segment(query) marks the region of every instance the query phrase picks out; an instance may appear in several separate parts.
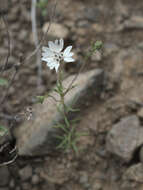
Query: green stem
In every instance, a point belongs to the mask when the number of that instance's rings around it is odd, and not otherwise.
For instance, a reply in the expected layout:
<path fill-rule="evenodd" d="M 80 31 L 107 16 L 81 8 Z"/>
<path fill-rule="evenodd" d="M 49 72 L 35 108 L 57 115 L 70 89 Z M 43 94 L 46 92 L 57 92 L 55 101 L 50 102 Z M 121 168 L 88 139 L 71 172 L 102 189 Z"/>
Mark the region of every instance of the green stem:
<path fill-rule="evenodd" d="M 60 101 L 62 105 L 63 111 L 62 111 L 64 119 L 66 118 L 67 120 L 66 111 L 65 98 L 64 92 L 63 88 L 64 89 L 62 81 L 62 77 L 61 68 L 59 68 L 58 77 L 57 82 L 58 80 L 58 86 L 59 84 L 61 88 L 61 92 L 59 93 L 60 97 Z"/>

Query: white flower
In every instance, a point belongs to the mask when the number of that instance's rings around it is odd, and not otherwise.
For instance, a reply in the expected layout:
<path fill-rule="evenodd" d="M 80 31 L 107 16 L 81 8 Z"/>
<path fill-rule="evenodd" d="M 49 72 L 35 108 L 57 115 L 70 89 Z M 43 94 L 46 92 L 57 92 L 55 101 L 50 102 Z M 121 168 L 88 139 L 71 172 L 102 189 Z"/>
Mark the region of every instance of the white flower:
<path fill-rule="evenodd" d="M 42 49 L 43 51 L 42 56 L 42 60 L 46 62 L 48 67 L 51 69 L 54 69 L 55 67 L 56 72 L 57 72 L 60 65 L 61 60 L 62 61 L 68 62 L 72 62 L 76 61 L 71 57 L 75 54 L 71 52 L 72 46 L 68 46 L 64 51 L 62 51 L 64 46 L 64 42 L 63 39 L 59 39 L 61 40 L 55 40 L 55 42 L 49 41 L 48 43 L 48 47 L 43 47 Z"/>

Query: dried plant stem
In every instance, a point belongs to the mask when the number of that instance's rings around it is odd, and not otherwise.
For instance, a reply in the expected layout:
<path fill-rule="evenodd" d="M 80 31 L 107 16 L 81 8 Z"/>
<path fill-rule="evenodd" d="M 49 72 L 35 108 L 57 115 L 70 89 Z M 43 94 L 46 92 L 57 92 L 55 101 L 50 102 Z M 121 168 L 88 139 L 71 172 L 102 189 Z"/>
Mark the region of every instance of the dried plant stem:
<path fill-rule="evenodd" d="M 8 62 L 10 55 L 11 51 L 10 46 L 11 46 L 10 41 L 10 35 L 8 27 L 7 19 L 5 18 L 6 16 L 5 15 L 1 13 L 1 16 L 5 25 L 6 30 L 7 34 L 8 46 L 8 50 L 5 62 L 3 66 L 2 66 L 0 70 L 0 74 L 4 74 L 3 73 L 8 66 Z"/>
<path fill-rule="evenodd" d="M 86 65 L 89 57 L 96 51 L 91 49 L 84 58 L 84 61 L 82 65 L 77 73 L 73 78 L 71 82 L 68 87 L 64 93 L 65 96 L 72 88 L 74 83 L 77 79 L 79 75 L 82 71 Z"/>
<path fill-rule="evenodd" d="M 39 43 L 37 29 L 36 13 L 36 8 L 37 0 L 32 0 L 31 10 L 31 14 L 32 28 L 33 35 L 34 39 L 35 47 L 37 48 Z M 37 57 L 36 61 L 38 70 L 38 76 L 37 85 L 38 89 L 39 89 L 42 83 L 42 69 L 41 58 L 39 48 L 37 51 Z"/>

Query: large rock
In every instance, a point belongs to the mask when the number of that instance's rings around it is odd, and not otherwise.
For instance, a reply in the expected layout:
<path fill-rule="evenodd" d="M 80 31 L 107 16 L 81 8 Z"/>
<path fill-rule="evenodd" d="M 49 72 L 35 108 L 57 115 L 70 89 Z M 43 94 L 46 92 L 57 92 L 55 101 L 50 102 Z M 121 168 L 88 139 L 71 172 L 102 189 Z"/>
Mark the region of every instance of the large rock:
<path fill-rule="evenodd" d="M 143 144 L 143 128 L 141 127 L 140 126 L 138 118 L 134 115 L 133 115 L 122 119 L 121 121 L 114 125 L 109 133 L 108 133 L 106 141 L 107 149 L 109 151 L 114 154 L 115 154 L 123 159 L 125 162 L 129 162 L 132 158 L 134 152 L 139 146 Z"/>
<path fill-rule="evenodd" d="M 21 155 L 32 155 L 30 156 L 46 154 L 51 152 L 55 152 L 57 144 L 58 144 L 56 136 L 57 132 L 59 135 L 59 131 L 57 128 L 53 127 L 55 124 L 55 122 L 59 122 L 63 119 L 61 115 L 57 111 L 55 104 L 55 100 L 54 102 L 52 98 L 48 98 L 42 103 L 44 104 L 38 104 L 33 108 L 34 112 L 33 110 L 34 119 L 27 121 L 20 127 L 15 130 L 15 135 L 17 140 L 17 144 L 20 156 Z M 65 97 L 65 101 L 67 105 L 68 104 L 72 105 L 72 107 L 81 109 L 81 111 L 85 109 L 86 104 L 92 97 L 97 98 L 101 92 L 101 90 L 103 86 L 104 78 L 104 74 L 102 70 L 98 69 L 97 69 L 79 75 L 77 79 L 73 84 L 77 86 L 70 91 L 69 91 Z M 74 76 L 70 76 L 70 77 L 66 79 L 63 83 L 65 87 L 68 87 L 72 80 Z M 50 94 L 53 96 L 57 99 L 59 98 L 57 93 L 53 92 Z M 75 114 L 77 115 L 77 111 Z"/>

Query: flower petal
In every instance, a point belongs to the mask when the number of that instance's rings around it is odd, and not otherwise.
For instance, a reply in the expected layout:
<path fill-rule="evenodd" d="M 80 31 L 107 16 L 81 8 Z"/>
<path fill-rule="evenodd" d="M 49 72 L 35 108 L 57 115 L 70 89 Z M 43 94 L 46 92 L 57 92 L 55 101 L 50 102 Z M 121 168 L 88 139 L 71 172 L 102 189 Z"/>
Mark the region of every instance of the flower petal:
<path fill-rule="evenodd" d="M 47 66 L 51 69 L 54 69 L 55 68 L 55 64 L 53 64 L 49 62 L 47 62 Z"/>
<path fill-rule="evenodd" d="M 57 72 L 60 65 L 59 62 L 58 62 L 54 60 L 50 61 L 49 62 L 48 60 L 47 65 L 50 69 L 54 69 L 55 67 L 56 72 Z"/>
<path fill-rule="evenodd" d="M 71 51 L 68 56 L 71 57 L 74 55 L 73 51 L 72 53 Z"/>
<path fill-rule="evenodd" d="M 74 62 L 75 60 L 73 58 L 69 57 L 64 57 L 64 61 L 67 62 Z"/>
<path fill-rule="evenodd" d="M 48 44 L 51 51 L 55 51 L 56 49 L 56 45 L 51 41 L 49 41 Z"/>
<path fill-rule="evenodd" d="M 42 57 L 41 59 L 46 62 L 53 62 L 55 60 L 53 58 L 47 57 Z"/>
<path fill-rule="evenodd" d="M 64 51 L 64 54 L 62 54 L 66 57 L 70 55 L 69 54 L 72 48 L 72 46 L 68 46 Z"/>
<path fill-rule="evenodd" d="M 57 46 L 58 44 L 58 40 L 56 38 L 55 43 Z"/>
<path fill-rule="evenodd" d="M 64 43 L 63 39 L 58 40 L 60 41 L 56 40 L 55 41 L 55 45 L 54 43 L 55 47 L 55 52 L 60 53 L 62 51 L 64 44 Z"/>
<path fill-rule="evenodd" d="M 55 66 L 55 68 L 56 72 L 57 72 L 60 65 L 58 62 Z"/>
<path fill-rule="evenodd" d="M 49 49 L 51 48 L 46 47 L 42 47 L 43 52 L 42 55 L 42 56 L 47 57 L 45 56 L 50 56 L 50 57 L 54 56 L 54 52 Z"/>
<path fill-rule="evenodd" d="M 60 51 L 62 51 L 64 46 L 64 41 L 65 40 L 61 39 L 59 41 L 59 47 Z"/>
<path fill-rule="evenodd" d="M 49 58 L 54 57 L 54 53 L 52 52 L 46 52 L 42 53 L 42 56 L 45 57 L 51 57 Z"/>
<path fill-rule="evenodd" d="M 46 51 L 45 52 L 49 50 L 49 48 L 45 46 L 43 46 L 42 49 L 42 51 Z"/>

